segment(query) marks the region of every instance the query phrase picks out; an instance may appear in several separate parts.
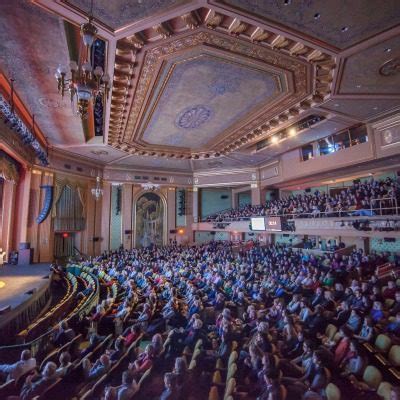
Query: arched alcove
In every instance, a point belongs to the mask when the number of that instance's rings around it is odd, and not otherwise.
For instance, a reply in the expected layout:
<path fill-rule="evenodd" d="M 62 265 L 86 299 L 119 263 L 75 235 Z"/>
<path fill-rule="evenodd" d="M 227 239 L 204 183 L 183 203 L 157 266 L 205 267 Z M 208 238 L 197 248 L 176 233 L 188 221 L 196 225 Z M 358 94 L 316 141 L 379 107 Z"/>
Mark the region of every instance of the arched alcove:
<path fill-rule="evenodd" d="M 167 228 L 166 213 L 167 208 L 165 199 L 163 196 L 152 191 L 140 192 L 134 201 L 134 247 L 146 247 L 153 245 L 162 246 L 166 244 L 166 232 Z"/>

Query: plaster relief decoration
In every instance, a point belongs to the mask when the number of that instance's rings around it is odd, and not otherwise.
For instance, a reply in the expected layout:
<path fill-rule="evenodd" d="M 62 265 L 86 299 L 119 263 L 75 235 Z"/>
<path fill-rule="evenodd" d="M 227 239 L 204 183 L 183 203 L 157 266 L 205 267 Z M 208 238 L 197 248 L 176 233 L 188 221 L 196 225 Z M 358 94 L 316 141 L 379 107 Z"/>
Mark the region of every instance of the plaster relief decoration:
<path fill-rule="evenodd" d="M 17 183 L 19 179 L 19 174 L 17 168 L 11 161 L 7 160 L 5 156 L 0 156 L 0 177 L 7 181 L 14 182 L 12 183 Z"/>
<path fill-rule="evenodd" d="M 148 247 L 152 245 L 161 246 L 163 245 L 164 218 L 164 206 L 160 196 L 153 192 L 147 192 L 138 198 L 136 205 L 136 246 L 141 247 Z"/>
<path fill-rule="evenodd" d="M 382 146 L 387 146 L 395 144 L 400 142 L 400 125 L 383 130 L 381 133 L 382 142 Z"/>
<path fill-rule="evenodd" d="M 400 57 L 396 58 L 388 61 L 382 65 L 379 71 L 380 74 L 384 76 L 392 76 L 397 74 L 400 73 Z"/>

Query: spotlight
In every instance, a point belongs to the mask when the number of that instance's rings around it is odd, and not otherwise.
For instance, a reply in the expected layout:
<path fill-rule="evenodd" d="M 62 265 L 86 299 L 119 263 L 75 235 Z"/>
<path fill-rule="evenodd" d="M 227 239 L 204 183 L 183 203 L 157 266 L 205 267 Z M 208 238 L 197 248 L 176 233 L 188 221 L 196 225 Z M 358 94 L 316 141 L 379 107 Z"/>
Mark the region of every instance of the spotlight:
<path fill-rule="evenodd" d="M 293 136 L 292 137 L 296 135 L 297 133 L 297 131 L 295 127 L 291 127 L 293 128 L 290 128 L 288 132 L 289 136 Z"/>
<path fill-rule="evenodd" d="M 279 140 L 280 139 L 276 136 L 272 136 L 271 139 L 271 143 L 273 144 L 277 144 Z"/>

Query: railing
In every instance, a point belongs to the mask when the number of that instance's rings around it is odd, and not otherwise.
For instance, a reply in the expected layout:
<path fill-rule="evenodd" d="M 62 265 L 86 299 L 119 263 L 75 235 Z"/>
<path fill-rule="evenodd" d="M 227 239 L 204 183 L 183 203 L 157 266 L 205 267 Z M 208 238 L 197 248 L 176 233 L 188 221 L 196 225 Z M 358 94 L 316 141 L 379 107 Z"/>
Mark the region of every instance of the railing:
<path fill-rule="evenodd" d="M 230 218 L 230 217 L 217 216 L 213 219 L 209 219 L 205 218 L 202 222 L 207 222 L 211 223 L 224 222 L 250 221 L 251 217 L 284 217 L 289 219 L 300 218 L 332 218 L 351 217 L 366 216 L 399 215 L 398 211 L 397 200 L 396 198 L 387 198 L 385 199 L 377 199 L 372 201 L 380 201 L 380 207 L 371 208 L 373 207 L 358 210 L 354 209 L 344 210 L 322 211 L 307 213 L 302 212 L 292 213 L 284 213 L 280 214 L 276 213 L 254 214 L 250 216 Z M 382 207 L 383 201 L 393 201 L 394 206 L 388 207 Z"/>
<path fill-rule="evenodd" d="M 23 342 L 33 340 L 37 334 L 42 328 L 44 326 L 53 326 L 68 313 L 70 305 L 70 300 L 74 298 L 76 294 L 77 290 L 77 285 L 76 278 L 71 275 L 72 274 L 68 274 L 64 278 L 66 282 L 66 292 L 65 294 L 56 305 L 46 312 L 42 317 L 26 328 L 26 329 L 19 333 L 17 337 L 18 341 Z"/>
<path fill-rule="evenodd" d="M 379 215 L 385 215 L 381 212 L 388 209 L 392 210 L 393 208 L 395 211 L 395 215 L 398 215 L 398 205 L 397 198 L 393 197 L 389 197 L 391 198 L 372 199 L 371 202 L 371 212 L 373 211 L 372 207 L 372 203 L 373 204 L 377 202 L 379 203 L 379 208 L 373 208 L 375 209 L 373 210 L 377 210 L 379 209 L 380 212 Z M 391 207 L 387 208 L 388 207 L 382 207 L 382 203 L 384 203 L 385 202 L 389 202 L 391 203 Z"/>
<path fill-rule="evenodd" d="M 53 326 L 39 337 L 32 341 L 31 342 L 17 345 L 0 347 L 0 359 L 2 363 L 14 362 L 20 357 L 20 353 L 25 349 L 30 349 L 33 356 L 40 362 L 44 356 L 48 353 L 51 343 L 50 339 L 54 328 Z M 90 311 L 94 304 L 97 304 L 99 297 L 99 285 L 96 277 L 91 276 L 94 280 L 96 285 L 94 290 L 87 298 L 83 298 L 75 308 L 71 314 L 65 319 L 71 326 L 78 318 L 79 322 Z"/>
<path fill-rule="evenodd" d="M 0 318 L 0 342 L 4 344 L 9 343 L 15 339 L 16 334 L 28 325 L 42 312 L 50 305 L 51 295 L 51 290 L 52 274 L 51 274 L 47 285 L 43 286 L 33 293 L 31 297 L 9 312 Z"/>

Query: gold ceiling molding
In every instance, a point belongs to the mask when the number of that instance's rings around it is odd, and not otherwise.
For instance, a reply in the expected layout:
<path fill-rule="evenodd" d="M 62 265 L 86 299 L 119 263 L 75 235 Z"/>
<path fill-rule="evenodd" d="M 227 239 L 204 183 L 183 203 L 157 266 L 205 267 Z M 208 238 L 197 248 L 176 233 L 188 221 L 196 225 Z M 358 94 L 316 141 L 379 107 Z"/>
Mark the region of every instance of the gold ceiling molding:
<path fill-rule="evenodd" d="M 323 102 L 329 97 L 336 67 L 336 62 L 334 58 L 320 49 L 268 30 L 266 26 L 256 26 L 257 22 L 243 21 L 235 16 L 225 14 L 217 8 L 194 10 L 155 25 L 150 29 L 143 30 L 118 41 L 116 48 L 115 74 L 110 113 L 110 121 L 108 143 L 118 149 L 134 154 L 193 159 L 216 157 L 226 154 L 252 142 L 268 135 L 270 130 L 275 128 L 291 119 L 295 120 L 304 111 Z M 163 147 L 130 140 L 128 136 L 137 137 L 136 128 L 143 112 L 144 102 L 150 91 L 155 65 L 161 58 L 200 44 L 208 44 L 215 47 L 288 70 L 294 77 L 297 100 L 286 98 L 269 110 L 268 114 L 254 119 L 249 123 L 239 129 L 234 128 L 232 134 L 208 151 L 194 152 L 188 149 Z M 195 34 L 186 35 L 193 29 Z"/>

